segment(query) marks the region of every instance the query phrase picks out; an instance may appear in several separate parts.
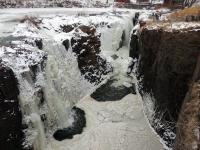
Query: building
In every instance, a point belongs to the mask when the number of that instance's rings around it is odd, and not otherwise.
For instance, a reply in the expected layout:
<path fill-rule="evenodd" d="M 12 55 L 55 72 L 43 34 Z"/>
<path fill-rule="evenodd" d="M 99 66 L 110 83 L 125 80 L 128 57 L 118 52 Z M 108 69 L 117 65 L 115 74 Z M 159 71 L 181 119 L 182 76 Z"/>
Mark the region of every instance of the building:
<path fill-rule="evenodd" d="M 115 0 L 115 2 L 124 3 L 130 3 L 130 0 Z"/>

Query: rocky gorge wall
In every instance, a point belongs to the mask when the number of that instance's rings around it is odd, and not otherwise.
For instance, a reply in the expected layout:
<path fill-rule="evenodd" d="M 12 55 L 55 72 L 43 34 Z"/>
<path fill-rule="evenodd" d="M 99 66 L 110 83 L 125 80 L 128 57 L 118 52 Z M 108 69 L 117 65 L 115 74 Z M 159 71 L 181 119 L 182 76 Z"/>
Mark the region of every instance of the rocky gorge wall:
<path fill-rule="evenodd" d="M 154 111 L 155 113 L 152 119 L 153 121 L 152 125 L 155 129 L 167 143 L 168 146 L 172 147 L 175 137 L 170 137 L 170 135 L 167 135 L 168 128 L 175 132 L 175 126 L 183 132 L 181 133 L 190 133 L 183 129 L 185 129 L 187 125 L 183 125 L 176 124 L 181 110 L 186 118 L 193 118 L 193 116 L 185 112 L 182 107 L 183 102 L 187 92 L 188 92 L 191 84 L 200 51 L 200 32 L 197 28 L 196 30 L 190 27 L 186 27 L 183 29 L 177 29 L 167 30 L 163 27 L 156 27 L 152 25 L 147 25 L 140 30 L 140 34 L 138 36 L 139 40 L 134 40 L 139 44 L 139 49 L 134 48 L 137 55 L 137 49 L 139 52 L 139 59 L 137 73 L 137 77 L 139 80 L 139 86 L 141 94 L 145 102 L 145 95 L 150 94 L 152 99 L 155 99 L 154 106 Z M 180 146 L 183 142 L 184 137 L 181 138 L 177 137 L 178 138 Z M 198 86 L 196 82 L 191 90 L 194 91 L 194 88 Z M 192 112 L 196 107 L 190 107 Z M 198 103 L 198 99 L 199 98 L 195 99 L 195 103 Z M 180 149 L 189 149 L 185 147 Z M 190 93 L 190 97 L 189 99 L 192 97 Z M 200 112 L 197 109 L 196 112 Z M 136 35 L 132 35 L 133 37 Z"/>
<path fill-rule="evenodd" d="M 24 137 L 24 133 L 22 132 L 23 128 L 22 123 L 22 116 L 19 104 L 18 94 L 19 96 L 19 90 L 17 86 L 18 83 L 13 72 L 10 68 L 0 64 L 0 114 L 0 122 L 1 122 L 0 126 L 0 130 L 1 134 L 0 137 L 0 149 L 10 149 L 21 150 L 22 148 L 22 140 Z"/>

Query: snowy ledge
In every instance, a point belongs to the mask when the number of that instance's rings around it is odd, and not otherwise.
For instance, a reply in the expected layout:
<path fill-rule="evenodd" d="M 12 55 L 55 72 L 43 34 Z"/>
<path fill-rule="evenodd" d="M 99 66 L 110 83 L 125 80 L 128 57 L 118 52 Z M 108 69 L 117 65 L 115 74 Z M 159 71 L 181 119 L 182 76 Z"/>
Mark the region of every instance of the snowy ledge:
<path fill-rule="evenodd" d="M 145 27 L 145 29 L 152 30 L 162 30 L 168 32 L 175 32 L 173 31 L 177 32 L 176 31 L 182 32 L 195 31 L 199 31 L 200 29 L 200 22 L 159 22 L 155 23 L 148 23 Z"/>

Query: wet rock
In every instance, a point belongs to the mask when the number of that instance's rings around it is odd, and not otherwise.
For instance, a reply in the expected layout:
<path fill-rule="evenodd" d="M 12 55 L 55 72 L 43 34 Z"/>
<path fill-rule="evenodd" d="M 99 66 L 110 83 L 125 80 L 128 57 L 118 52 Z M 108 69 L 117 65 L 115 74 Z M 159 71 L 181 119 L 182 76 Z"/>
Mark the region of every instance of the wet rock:
<path fill-rule="evenodd" d="M 146 25 L 146 22 L 141 20 L 139 21 L 140 27 L 142 27 Z"/>
<path fill-rule="evenodd" d="M 133 23 L 134 27 L 138 22 L 139 16 L 140 15 L 138 11 L 137 13 L 136 11 L 135 16 L 133 19 Z"/>
<path fill-rule="evenodd" d="M 78 66 L 81 72 L 81 73 L 85 78 L 86 79 L 92 83 L 98 84 L 102 79 L 102 76 L 107 74 L 112 71 L 112 68 L 110 64 L 98 54 L 100 54 L 100 45 L 101 47 L 100 39 L 100 35 L 96 34 L 96 30 L 94 27 L 80 26 L 80 30 L 85 33 L 87 34 L 83 36 L 79 32 L 79 30 L 75 30 L 78 34 L 74 37 L 71 40 L 72 51 L 77 54 Z"/>
<path fill-rule="evenodd" d="M 18 100 L 19 91 L 17 85 L 18 84 L 14 74 L 12 70 L 4 65 L 0 64 L 0 134 L 1 132 L 0 139 L 0 149 L 5 150 L 20 150 L 24 149 L 22 145 L 22 144 L 24 137 L 22 122 L 22 115 L 19 106 L 19 98 Z"/>
<path fill-rule="evenodd" d="M 38 48 L 38 49 L 42 50 L 43 48 L 43 44 L 42 39 L 37 39 L 36 38 L 35 43 Z"/>
<path fill-rule="evenodd" d="M 126 34 L 125 36 L 125 31 L 123 31 L 119 45 L 119 48 L 118 49 L 122 48 L 124 44 L 125 38 Z"/>
<path fill-rule="evenodd" d="M 60 26 L 62 30 L 62 31 L 67 33 L 72 31 L 73 29 L 74 31 L 74 26 L 72 25 L 62 25 L 64 26 Z"/>
<path fill-rule="evenodd" d="M 138 59 L 139 57 L 139 40 L 138 35 L 133 32 L 132 36 L 131 34 L 130 47 L 129 56 L 133 58 L 134 60 L 135 58 Z"/>
<path fill-rule="evenodd" d="M 114 60 L 118 59 L 120 57 L 115 54 L 111 56 L 113 59 Z"/>
<path fill-rule="evenodd" d="M 72 139 L 74 135 L 79 134 L 81 134 L 83 132 L 83 128 L 86 127 L 86 123 L 85 112 L 81 109 L 77 107 L 74 106 L 72 109 L 72 113 L 73 121 L 72 125 L 66 128 L 57 130 L 54 134 L 53 136 L 56 140 L 61 141 L 65 139 Z"/>
<path fill-rule="evenodd" d="M 114 79 L 111 79 L 106 82 L 106 83 L 99 87 L 96 91 L 91 94 L 91 97 L 98 101 L 102 102 L 109 101 L 115 101 L 120 100 L 127 95 L 131 93 L 134 94 L 136 94 L 135 88 L 135 84 L 131 84 L 133 85 L 131 87 L 127 87 L 123 85 L 118 86 L 114 86 L 115 82 L 118 82 Z"/>
<path fill-rule="evenodd" d="M 64 40 L 62 44 L 63 44 L 66 50 L 68 50 L 70 45 L 70 41 L 67 39 L 65 40 Z"/>

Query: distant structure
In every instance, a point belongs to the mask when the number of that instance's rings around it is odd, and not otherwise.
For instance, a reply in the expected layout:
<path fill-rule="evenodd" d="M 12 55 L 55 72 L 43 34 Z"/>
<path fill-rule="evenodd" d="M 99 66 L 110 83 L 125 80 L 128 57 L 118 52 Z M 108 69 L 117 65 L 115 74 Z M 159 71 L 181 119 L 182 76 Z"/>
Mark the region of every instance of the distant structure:
<path fill-rule="evenodd" d="M 185 6 L 183 7 L 188 6 L 190 5 L 185 5 L 187 3 L 188 4 L 189 2 L 193 3 L 197 0 L 164 0 L 163 5 L 166 6 L 176 7 L 179 6 Z"/>
<path fill-rule="evenodd" d="M 130 0 L 115 0 L 115 2 L 124 3 L 130 3 Z"/>

